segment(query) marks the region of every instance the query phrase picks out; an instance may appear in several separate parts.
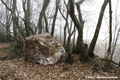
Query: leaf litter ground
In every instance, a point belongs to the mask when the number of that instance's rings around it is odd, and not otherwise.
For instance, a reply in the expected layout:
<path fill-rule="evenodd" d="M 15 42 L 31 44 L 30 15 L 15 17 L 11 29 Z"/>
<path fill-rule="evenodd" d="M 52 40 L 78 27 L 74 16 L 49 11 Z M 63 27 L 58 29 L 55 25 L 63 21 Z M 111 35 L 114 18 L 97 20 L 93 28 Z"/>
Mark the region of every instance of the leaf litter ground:
<path fill-rule="evenodd" d="M 99 57 L 94 58 L 93 60 L 87 63 L 82 63 L 79 61 L 77 60 L 79 59 L 78 55 L 73 55 L 74 59 L 74 63 L 71 65 L 67 63 L 63 62 L 59 62 L 53 65 L 48 65 L 46 66 L 29 62 L 25 61 L 23 57 L 15 56 L 11 51 L 9 48 L 11 46 L 8 44 L 3 43 L 1 44 L 0 45 L 0 80 L 91 80 L 86 78 L 90 77 L 88 76 L 101 77 L 112 77 L 110 76 L 119 77 L 120 79 L 120 68 L 116 66 L 112 65 L 115 67 L 113 69 L 109 70 L 106 72 L 104 72 L 102 68 L 104 63 L 104 61 L 101 61 Z M 103 78 L 102 80 L 104 80 Z M 119 78 L 118 80 L 120 80 Z M 98 66 L 95 66 L 96 65 Z"/>

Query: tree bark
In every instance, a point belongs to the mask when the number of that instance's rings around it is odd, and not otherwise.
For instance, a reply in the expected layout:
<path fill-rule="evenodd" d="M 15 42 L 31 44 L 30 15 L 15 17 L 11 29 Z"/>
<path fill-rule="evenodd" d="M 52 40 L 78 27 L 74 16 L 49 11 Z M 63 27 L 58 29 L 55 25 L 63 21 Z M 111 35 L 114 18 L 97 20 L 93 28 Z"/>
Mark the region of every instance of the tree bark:
<path fill-rule="evenodd" d="M 98 22 L 96 28 L 94 35 L 89 47 L 89 52 L 88 50 L 89 57 L 94 57 L 94 52 L 93 52 L 98 38 L 99 33 L 101 26 L 103 17 L 105 10 L 106 7 L 109 1 L 110 0 L 104 0 L 104 2 L 101 8 L 101 10 L 99 16 Z"/>
<path fill-rule="evenodd" d="M 13 23 L 13 28 L 14 40 L 17 40 L 17 34 L 16 27 L 17 29 L 14 17 L 14 14 L 16 10 L 16 0 L 13 0 L 13 11 L 12 15 Z"/>
<path fill-rule="evenodd" d="M 61 15 L 65 20 L 66 22 L 64 28 L 64 41 L 63 44 L 65 49 L 66 47 L 66 39 L 67 35 L 66 32 L 68 25 L 68 16 L 69 14 L 67 12 L 66 17 L 64 15 L 61 11 L 60 7 L 59 6 L 59 11 Z M 63 3 L 66 5 L 65 2 Z M 64 0 L 64 1 L 65 1 L 66 0 Z M 68 6 L 66 6 L 66 7 L 67 7 Z"/>
<path fill-rule="evenodd" d="M 5 24 L 7 36 L 6 41 L 8 42 L 11 40 L 10 37 L 11 39 L 10 35 L 11 37 L 10 32 L 11 20 L 10 21 L 11 17 L 11 14 L 6 7 L 6 24 Z M 9 7 L 9 1 L 6 1 L 6 3 Z"/>
<path fill-rule="evenodd" d="M 109 37 L 110 35 L 109 40 L 109 44 L 107 52 L 107 57 L 106 58 L 107 60 L 105 64 L 105 67 L 110 68 L 111 67 L 112 59 L 111 48 L 112 44 L 111 46 L 112 42 L 112 11 L 111 0 L 109 0 L 109 18 L 110 16 L 109 21 Z"/>
<path fill-rule="evenodd" d="M 28 29 L 28 36 L 33 35 L 31 34 L 35 34 L 34 33 L 31 27 L 31 23 L 30 25 L 31 21 L 30 23 L 31 19 L 30 17 L 31 15 L 31 0 L 27 0 L 27 9 L 25 17 L 26 15 L 26 21 L 27 25 L 26 26 Z"/>
<path fill-rule="evenodd" d="M 43 18 L 47 7 L 50 1 L 51 0 L 44 0 L 43 6 L 39 16 L 39 21 L 38 19 L 37 27 L 39 28 L 39 32 L 41 35 L 42 31 L 42 18 Z"/>
<path fill-rule="evenodd" d="M 117 11 L 118 8 L 119 0 L 117 0 L 117 2 L 115 12 L 115 29 L 114 27 L 115 31 L 114 29 L 113 40 L 113 44 L 111 54 L 111 60 L 113 58 L 114 50 L 115 52 L 117 42 L 118 40 L 120 29 L 120 27 L 117 32 L 118 21 L 117 17 L 118 17 L 117 13 L 118 9 Z M 116 36 L 116 34 L 117 34 L 117 35 Z"/>
<path fill-rule="evenodd" d="M 47 18 L 45 13 L 44 15 L 45 25 L 45 29 L 48 34 L 49 32 L 48 27 L 48 23 Z"/>
<path fill-rule="evenodd" d="M 79 49 L 83 48 L 84 43 L 83 45 L 84 41 L 83 43 L 83 32 L 84 22 L 82 18 L 82 13 L 81 12 L 80 5 L 78 4 L 76 4 L 77 10 L 79 14 L 78 13 L 79 21 L 81 26 L 81 30 L 80 28 L 78 32 L 79 32 L 79 33 L 77 41 L 77 44 L 81 44 L 76 46 L 78 46 L 81 48 Z M 82 52 L 83 51 L 81 51 L 81 52 Z"/>
<path fill-rule="evenodd" d="M 111 6 L 112 8 L 111 4 L 111 0 L 109 0 L 109 18 L 110 16 L 109 23 L 109 37 L 110 35 L 109 40 L 108 53 L 108 57 L 110 53 L 111 56 L 111 48 L 112 44 L 111 46 L 112 42 L 112 10 Z"/>
<path fill-rule="evenodd" d="M 30 28 L 30 20 L 31 18 L 30 19 L 31 13 L 31 8 L 30 10 L 31 6 L 31 0 L 27 0 L 27 13 L 28 25 Z"/>
<path fill-rule="evenodd" d="M 75 26 L 72 32 L 71 31 L 67 39 L 67 47 L 70 47 L 71 38 L 75 31 L 76 31 L 75 28 Z"/>
<path fill-rule="evenodd" d="M 51 32 L 52 37 L 54 35 L 55 25 L 56 20 L 58 11 L 59 5 L 58 7 L 60 0 L 56 0 L 56 8 L 55 13 L 53 19 L 53 21 L 51 31 Z"/>
<path fill-rule="evenodd" d="M 31 0 L 27 0 L 27 1 L 26 0 L 25 1 L 23 0 L 24 20 L 23 20 L 25 25 L 25 31 L 26 31 L 26 35 L 27 37 L 35 33 L 33 31 L 30 25 L 30 20 L 32 19 L 30 18 L 31 10 L 30 8 L 31 7 Z M 26 6 L 26 2 L 27 2 L 27 6 Z M 26 8 L 27 7 L 27 8 Z"/>
<path fill-rule="evenodd" d="M 13 26 L 14 29 L 13 29 L 15 33 L 14 32 L 15 38 L 16 41 L 17 39 L 17 32 L 19 36 L 21 41 L 24 42 L 24 38 L 20 32 L 20 29 L 18 17 L 17 17 L 15 12 L 16 12 L 17 7 L 16 4 L 17 0 L 13 0 L 13 9 L 10 9 L 8 6 L 8 10 L 10 10 L 12 14 Z M 7 6 L 6 5 L 6 7 L 7 7 Z"/>
<path fill-rule="evenodd" d="M 64 44 L 63 42 L 64 48 L 66 48 L 66 39 L 67 35 L 66 32 L 68 24 L 68 14 L 67 12 L 66 18 L 66 22 L 64 28 Z"/>
<path fill-rule="evenodd" d="M 111 54 L 111 60 L 112 60 L 114 52 L 116 48 L 117 43 L 120 33 L 119 35 L 120 31 L 120 29 L 119 27 L 117 34 L 113 47 Z"/>
<path fill-rule="evenodd" d="M 74 12 L 74 0 L 69 0 L 68 8 L 68 12 L 70 15 L 70 16 L 74 23 L 78 31 L 77 45 L 77 47 L 79 50 L 80 56 L 80 60 L 83 61 L 88 61 L 89 59 L 88 55 L 87 54 L 87 49 L 83 41 L 83 27 L 84 25 L 81 12 L 80 5 L 81 4 L 83 3 L 80 2 L 76 3 L 77 8 L 79 16 L 79 21 L 77 18 Z M 83 0 L 83 1 L 84 1 L 85 0 Z"/>

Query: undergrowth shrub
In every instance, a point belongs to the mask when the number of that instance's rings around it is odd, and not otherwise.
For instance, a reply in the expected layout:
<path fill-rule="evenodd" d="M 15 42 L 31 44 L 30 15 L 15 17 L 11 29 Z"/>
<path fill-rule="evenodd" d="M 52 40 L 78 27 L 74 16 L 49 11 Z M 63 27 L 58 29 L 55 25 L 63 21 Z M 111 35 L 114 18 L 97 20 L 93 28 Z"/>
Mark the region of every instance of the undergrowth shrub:
<path fill-rule="evenodd" d="M 20 39 L 19 35 L 17 33 L 17 38 L 16 42 L 13 46 L 13 50 L 12 50 L 14 54 L 21 56 L 23 56 L 23 45 L 24 45 L 22 41 Z M 25 29 L 22 24 L 20 24 L 20 32 L 21 34 L 25 39 L 26 35 Z"/>
<path fill-rule="evenodd" d="M 23 56 L 23 43 L 19 38 L 13 46 L 13 50 L 12 50 L 14 54 L 18 55 Z"/>
<path fill-rule="evenodd" d="M 0 39 L 1 37 L 0 42 L 5 42 L 7 37 L 6 36 L 5 31 L 4 33 L 1 29 L 0 32 Z"/>
<path fill-rule="evenodd" d="M 72 53 L 76 54 L 80 54 L 80 49 L 77 47 L 73 47 L 72 49 Z"/>
<path fill-rule="evenodd" d="M 69 46 L 67 47 L 66 48 L 67 56 L 66 61 L 67 63 L 72 64 L 74 61 L 74 57 L 73 59 L 72 52 L 70 46 Z"/>
<path fill-rule="evenodd" d="M 71 53 L 68 53 L 68 56 L 66 60 L 67 63 L 72 64 L 74 61 L 74 59 Z"/>

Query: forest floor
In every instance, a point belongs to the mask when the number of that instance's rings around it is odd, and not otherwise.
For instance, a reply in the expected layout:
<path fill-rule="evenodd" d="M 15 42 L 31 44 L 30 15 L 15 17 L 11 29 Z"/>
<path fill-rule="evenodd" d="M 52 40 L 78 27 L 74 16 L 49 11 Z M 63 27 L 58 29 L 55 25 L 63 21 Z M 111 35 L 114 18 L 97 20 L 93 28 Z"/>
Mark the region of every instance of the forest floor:
<path fill-rule="evenodd" d="M 78 55 L 73 55 L 74 59 L 74 63 L 71 65 L 67 63 L 63 62 L 59 62 L 53 65 L 48 65 L 46 66 L 29 62 L 26 62 L 23 57 L 16 56 L 12 53 L 10 44 L 4 43 L 0 43 L 0 80 L 95 80 L 93 79 L 87 79 L 90 77 L 118 77 L 119 79 L 101 79 L 104 80 L 120 80 L 120 71 L 120 67 L 116 66 L 114 66 L 114 64 L 112 69 L 108 69 L 106 73 L 105 70 L 103 70 L 104 61 L 103 61 L 98 57 L 95 58 L 89 62 L 85 63 L 81 63 L 78 59 Z M 95 79 L 98 80 L 102 80 L 100 79 Z"/>

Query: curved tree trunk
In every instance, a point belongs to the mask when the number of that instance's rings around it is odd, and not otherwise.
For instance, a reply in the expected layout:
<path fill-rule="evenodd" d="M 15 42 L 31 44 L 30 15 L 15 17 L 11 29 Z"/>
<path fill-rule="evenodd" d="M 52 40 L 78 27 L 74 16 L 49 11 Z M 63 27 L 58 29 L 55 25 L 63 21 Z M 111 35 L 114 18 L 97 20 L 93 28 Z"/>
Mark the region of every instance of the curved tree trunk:
<path fill-rule="evenodd" d="M 99 33 L 101 26 L 103 17 L 105 10 L 106 7 L 109 1 L 110 0 L 104 0 L 104 2 L 101 8 L 101 9 L 98 22 L 96 28 L 93 39 L 92 40 L 90 44 L 88 53 L 89 57 L 94 57 L 94 52 L 93 52 L 98 38 Z"/>

